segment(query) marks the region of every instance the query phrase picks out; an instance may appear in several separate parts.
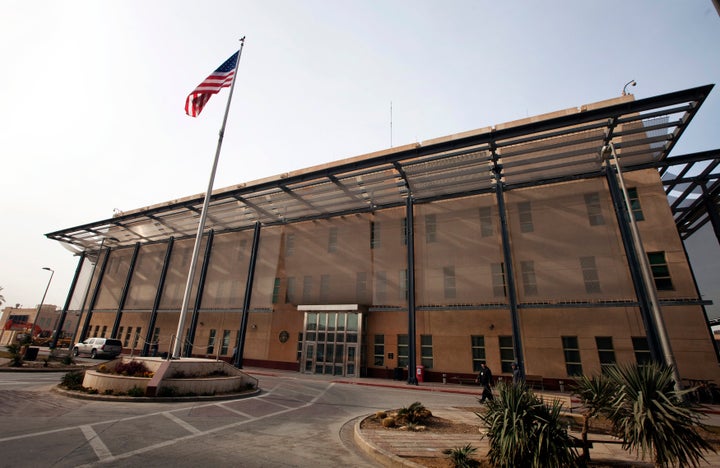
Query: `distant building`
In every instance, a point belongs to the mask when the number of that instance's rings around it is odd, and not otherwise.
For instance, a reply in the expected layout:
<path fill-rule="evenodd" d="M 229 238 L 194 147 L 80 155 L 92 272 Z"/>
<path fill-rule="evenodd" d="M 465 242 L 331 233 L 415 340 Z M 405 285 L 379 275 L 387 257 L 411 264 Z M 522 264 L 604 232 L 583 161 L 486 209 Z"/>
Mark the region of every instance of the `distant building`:
<path fill-rule="evenodd" d="M 214 191 L 182 339 L 183 355 L 235 359 L 239 364 L 335 375 L 395 378 L 407 368 L 422 381 L 473 375 L 485 361 L 497 375 L 508 374 L 512 363 L 518 361 L 528 375 L 541 376 L 547 389 L 577 374 L 593 374 L 614 363 L 663 360 L 663 338 L 666 332 L 682 378 L 720 379 L 718 357 L 697 287 L 681 239 L 693 226 L 669 205 L 664 187 L 671 182 L 665 171 L 677 161 L 718 163 L 718 151 L 669 159 L 668 154 L 713 86 L 707 86 L 635 101 L 632 95 L 365 155 Z M 202 194 L 118 214 L 112 218 L 47 234 L 51 238 L 75 247 L 80 255 L 69 312 L 82 312 L 79 337 L 105 336 L 123 339 L 125 349 L 148 355 L 152 342 L 168 353 L 173 345 L 203 198 Z M 615 170 L 612 149 L 620 160 L 622 175 Z"/>
<path fill-rule="evenodd" d="M 38 314 L 38 307 L 30 308 L 6 307 L 2 312 L 0 319 L 0 323 L 3 327 L 0 331 L 0 345 L 4 345 L 11 344 L 16 338 L 20 334 L 28 333 L 35 326 L 35 330 L 36 343 L 45 344 L 49 341 L 55 331 L 61 315 L 56 305 L 48 304 L 43 304 L 41 309 Z M 70 337 L 74 332 L 79 322 L 79 318 L 77 314 L 69 314 L 65 322 L 60 338 Z"/>

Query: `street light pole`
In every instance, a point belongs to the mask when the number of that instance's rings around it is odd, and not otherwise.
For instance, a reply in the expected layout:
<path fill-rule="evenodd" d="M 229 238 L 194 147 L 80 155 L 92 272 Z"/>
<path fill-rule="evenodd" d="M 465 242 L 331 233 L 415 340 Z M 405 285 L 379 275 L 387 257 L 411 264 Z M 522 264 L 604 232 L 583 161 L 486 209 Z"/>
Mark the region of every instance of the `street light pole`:
<path fill-rule="evenodd" d="M 34 318 L 33 321 L 30 333 L 30 345 L 32 345 L 36 324 L 38 320 L 43 305 L 51 282 L 54 274 L 54 270 L 48 267 L 44 267 L 41 269 L 46 270 L 51 272 L 51 274 L 46 287 L 40 303 Z"/>

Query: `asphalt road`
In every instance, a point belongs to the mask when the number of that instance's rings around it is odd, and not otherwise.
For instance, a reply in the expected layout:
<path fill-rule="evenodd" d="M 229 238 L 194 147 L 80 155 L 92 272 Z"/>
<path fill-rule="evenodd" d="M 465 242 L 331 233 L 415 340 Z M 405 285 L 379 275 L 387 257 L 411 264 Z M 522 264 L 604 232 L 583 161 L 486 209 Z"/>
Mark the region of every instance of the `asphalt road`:
<path fill-rule="evenodd" d="M 146 467 L 339 467 L 370 467 L 378 465 L 355 447 L 352 441 L 352 428 L 356 419 L 382 409 L 400 408 L 418 400 L 427 407 L 472 406 L 477 403 L 475 396 L 440 392 L 419 392 L 413 389 L 375 387 L 335 382 L 328 378 L 289 373 L 268 375 L 248 371 L 260 380 L 261 393 L 257 396 L 229 401 L 156 403 L 106 402 L 74 399 L 50 391 L 61 379 L 63 373 L 0 373 L 0 467 L 66 467 L 89 466 Z"/>

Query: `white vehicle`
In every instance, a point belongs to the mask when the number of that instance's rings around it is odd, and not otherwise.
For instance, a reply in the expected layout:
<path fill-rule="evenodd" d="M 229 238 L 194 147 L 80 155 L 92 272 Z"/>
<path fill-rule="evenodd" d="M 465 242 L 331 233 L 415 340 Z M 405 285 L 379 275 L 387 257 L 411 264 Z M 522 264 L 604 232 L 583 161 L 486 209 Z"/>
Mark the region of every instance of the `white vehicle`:
<path fill-rule="evenodd" d="M 89 338 L 82 342 L 76 343 L 73 349 L 73 355 L 77 356 L 80 354 L 89 354 L 94 359 L 101 355 L 113 358 L 117 357 L 122 351 L 122 345 L 121 341 L 117 339 L 103 338 L 94 337 L 96 338 Z"/>

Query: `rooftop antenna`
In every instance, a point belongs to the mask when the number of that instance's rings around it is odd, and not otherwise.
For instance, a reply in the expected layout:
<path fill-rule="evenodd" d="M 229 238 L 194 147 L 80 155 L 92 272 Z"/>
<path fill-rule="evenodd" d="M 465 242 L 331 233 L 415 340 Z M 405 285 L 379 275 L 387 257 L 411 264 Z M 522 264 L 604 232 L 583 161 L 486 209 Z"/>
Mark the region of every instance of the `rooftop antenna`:
<path fill-rule="evenodd" d="M 635 80 L 632 80 L 630 81 L 624 85 L 622 93 L 622 96 L 624 96 L 628 94 L 627 91 L 627 87 L 630 86 L 636 86 L 637 84 Z"/>

